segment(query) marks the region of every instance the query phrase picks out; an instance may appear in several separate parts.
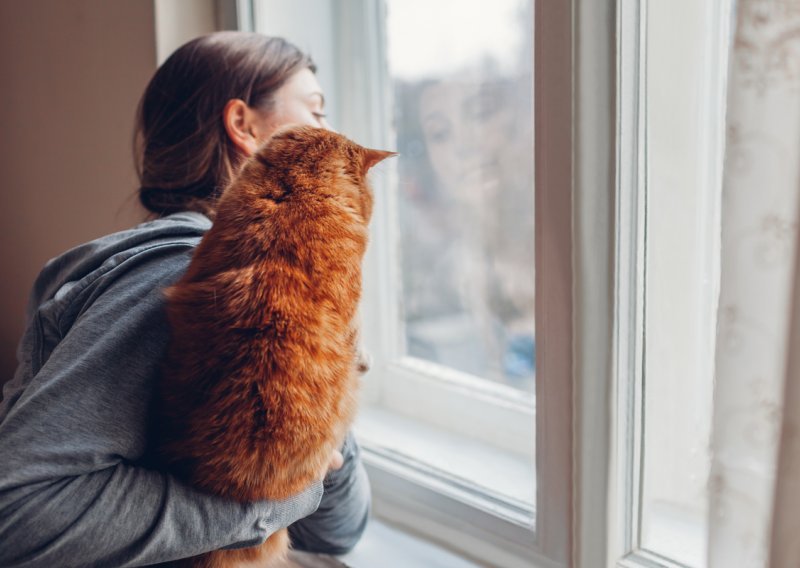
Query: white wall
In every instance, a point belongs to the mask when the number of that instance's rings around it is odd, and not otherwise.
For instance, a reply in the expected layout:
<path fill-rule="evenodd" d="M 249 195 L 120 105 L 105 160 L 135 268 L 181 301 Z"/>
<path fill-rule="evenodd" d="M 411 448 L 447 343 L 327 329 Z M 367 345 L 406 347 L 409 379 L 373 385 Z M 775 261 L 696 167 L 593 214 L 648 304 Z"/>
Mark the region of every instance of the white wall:
<path fill-rule="evenodd" d="M 310 55 L 317 67 L 317 78 L 326 97 L 325 111 L 328 116 L 328 123 L 335 129 L 341 129 L 339 103 L 337 96 L 339 72 L 337 67 L 335 31 L 338 24 L 330 24 L 336 16 L 333 0 L 293 0 L 289 2 L 282 0 L 255 0 L 253 17 L 255 30 L 266 35 L 282 37 Z"/>
<path fill-rule="evenodd" d="M 212 0 L 154 0 L 156 33 L 156 47 L 158 64 L 163 63 L 170 54 L 184 43 L 199 35 L 212 32 L 217 28 L 217 4 Z"/>
<path fill-rule="evenodd" d="M 30 286 L 45 260 L 88 239 L 132 225 L 143 216 L 135 196 L 136 185 L 131 146 L 134 116 L 137 102 L 156 65 L 154 17 L 153 3 L 141 0 L 30 0 L 0 2 L 0 197 L 0 265 L 2 269 L 0 287 L 0 384 L 10 376 L 15 366 L 14 351 L 23 328 L 24 308 Z"/>

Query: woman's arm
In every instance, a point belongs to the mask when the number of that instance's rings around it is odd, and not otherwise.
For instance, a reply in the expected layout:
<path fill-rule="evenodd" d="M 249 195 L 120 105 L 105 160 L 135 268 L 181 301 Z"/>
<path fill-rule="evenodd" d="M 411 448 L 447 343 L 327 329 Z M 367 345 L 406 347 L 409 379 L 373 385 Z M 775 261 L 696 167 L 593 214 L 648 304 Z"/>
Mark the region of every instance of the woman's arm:
<path fill-rule="evenodd" d="M 160 246 L 133 256 L 90 283 L 55 320 L 39 314 L 33 321 L 31 333 L 43 336 L 29 344 L 30 356 L 21 358 L 33 369 L 25 387 L 0 424 L 0 566 L 133 566 L 162 562 L 218 548 L 259 543 L 275 531 L 315 511 L 322 493 L 321 481 L 290 501 L 241 504 L 199 493 L 170 476 L 138 465 L 147 447 L 147 414 L 168 334 L 160 292 L 184 270 L 191 251 L 188 247 Z M 46 337 L 57 330 L 72 309 L 76 311 L 75 321 L 50 354 Z"/>
<path fill-rule="evenodd" d="M 321 494 L 321 488 L 316 486 L 286 502 L 240 504 L 197 492 L 165 474 L 120 463 L 114 466 L 81 475 L 53 479 L 4 491 L 0 500 L 0 563 L 3 567 L 103 566 L 114 567 L 147 565 L 190 556 L 218 548 L 252 546 L 263 542 L 269 535 L 314 510 Z"/>
<path fill-rule="evenodd" d="M 351 432 L 349 433 L 342 449 L 344 464 L 340 469 L 330 472 L 324 480 L 324 494 L 316 513 L 297 522 L 288 527 L 294 549 L 310 552 L 340 555 L 349 552 L 357 543 L 365 530 L 370 510 L 370 487 L 366 472 L 360 458 L 360 450 Z"/>

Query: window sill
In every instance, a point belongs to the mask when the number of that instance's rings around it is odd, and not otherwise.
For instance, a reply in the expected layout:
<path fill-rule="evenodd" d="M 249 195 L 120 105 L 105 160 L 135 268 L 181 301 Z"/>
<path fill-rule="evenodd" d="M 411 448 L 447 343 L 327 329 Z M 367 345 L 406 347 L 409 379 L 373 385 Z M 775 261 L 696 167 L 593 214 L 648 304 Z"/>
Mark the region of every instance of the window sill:
<path fill-rule="evenodd" d="M 375 406 L 364 406 L 356 423 L 355 432 L 362 449 L 362 457 L 372 484 L 373 512 L 376 517 L 427 541 L 434 542 L 465 557 L 500 566 L 554 566 L 537 552 L 534 531 L 534 504 L 522 500 L 536 495 L 531 459 L 427 425 Z"/>
<path fill-rule="evenodd" d="M 375 519 L 371 519 L 367 529 L 355 549 L 350 553 L 341 557 L 335 557 L 294 552 L 290 554 L 293 568 L 372 568 L 378 566 L 385 568 L 406 568 L 412 566 L 431 568 L 478 568 L 478 565 L 468 561 L 443 548 L 425 541 Z"/>
<path fill-rule="evenodd" d="M 437 568 L 477 568 L 475 561 L 510 567 L 554 566 L 535 553 L 533 527 L 536 488 L 533 459 L 405 417 L 395 412 L 373 405 L 363 405 L 354 428 L 372 485 L 374 516 L 357 547 L 349 554 L 339 557 L 292 553 L 293 568 L 354 568 L 423 566 Z"/>
<path fill-rule="evenodd" d="M 355 432 L 360 444 L 367 450 L 367 461 L 371 455 L 378 455 L 404 463 L 410 467 L 424 470 L 433 477 L 449 486 L 452 495 L 469 495 L 478 500 L 482 498 L 493 503 L 491 508 L 494 512 L 499 507 L 507 506 L 510 514 L 520 524 L 532 524 L 536 492 L 534 458 L 506 450 L 405 417 L 397 413 L 375 406 L 367 406 L 362 408 L 355 426 Z"/>

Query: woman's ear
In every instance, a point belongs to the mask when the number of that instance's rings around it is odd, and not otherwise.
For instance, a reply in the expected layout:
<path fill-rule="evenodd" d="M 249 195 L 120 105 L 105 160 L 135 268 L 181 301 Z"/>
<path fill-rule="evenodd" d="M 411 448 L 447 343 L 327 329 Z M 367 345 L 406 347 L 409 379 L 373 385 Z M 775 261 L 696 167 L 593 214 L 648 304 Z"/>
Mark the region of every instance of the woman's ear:
<path fill-rule="evenodd" d="M 229 138 L 238 149 L 246 156 L 250 156 L 255 152 L 259 145 L 259 141 L 255 127 L 256 114 L 242 99 L 231 99 L 226 104 L 223 111 L 223 121 L 226 132 Z"/>

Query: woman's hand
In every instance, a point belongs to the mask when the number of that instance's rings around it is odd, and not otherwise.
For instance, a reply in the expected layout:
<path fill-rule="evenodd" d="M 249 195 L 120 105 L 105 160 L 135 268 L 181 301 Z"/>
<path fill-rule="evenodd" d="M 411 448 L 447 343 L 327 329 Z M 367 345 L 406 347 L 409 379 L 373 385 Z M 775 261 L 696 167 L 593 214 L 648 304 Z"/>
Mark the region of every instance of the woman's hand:
<path fill-rule="evenodd" d="M 337 470 L 341 468 L 344 463 L 344 459 L 342 453 L 335 449 L 332 453 L 330 461 L 328 467 L 328 472 Z"/>

